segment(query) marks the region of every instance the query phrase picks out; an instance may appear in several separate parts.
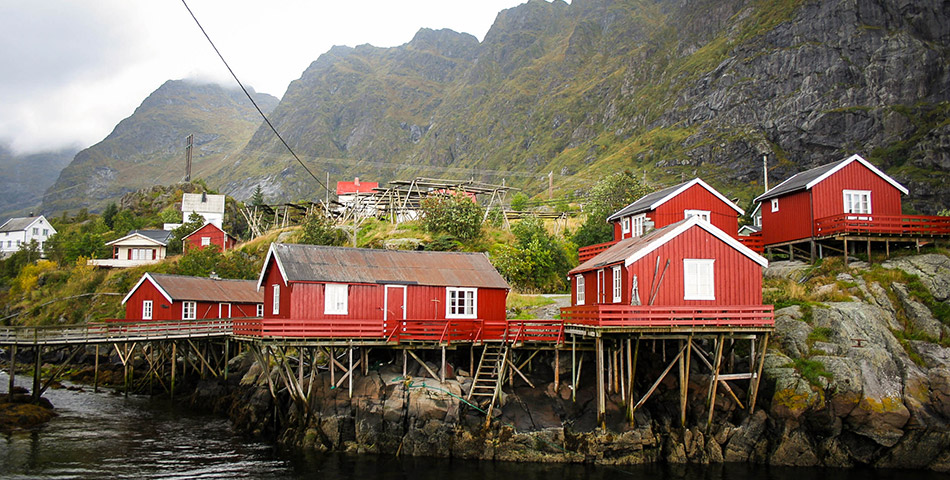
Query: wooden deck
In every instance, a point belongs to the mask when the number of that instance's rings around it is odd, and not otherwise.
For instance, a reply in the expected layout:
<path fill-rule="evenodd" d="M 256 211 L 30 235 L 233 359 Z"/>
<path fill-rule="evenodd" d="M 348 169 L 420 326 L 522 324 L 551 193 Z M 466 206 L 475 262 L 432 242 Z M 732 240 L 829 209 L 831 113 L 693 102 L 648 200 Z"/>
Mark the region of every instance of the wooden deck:
<path fill-rule="evenodd" d="M 827 238 L 845 235 L 870 235 L 904 237 L 945 237 L 950 236 L 950 217 L 932 216 L 920 216 L 902 215 L 898 216 L 886 215 L 841 214 L 822 218 L 814 220 L 815 238 Z"/>
<path fill-rule="evenodd" d="M 214 319 L 212 320 L 177 321 L 115 321 L 91 323 L 84 325 L 50 326 L 31 327 L 27 326 L 9 327 L 0 327 L 0 345 L 43 346 L 108 344 L 113 343 L 202 338 L 223 338 L 232 336 L 233 323 L 239 319 Z"/>

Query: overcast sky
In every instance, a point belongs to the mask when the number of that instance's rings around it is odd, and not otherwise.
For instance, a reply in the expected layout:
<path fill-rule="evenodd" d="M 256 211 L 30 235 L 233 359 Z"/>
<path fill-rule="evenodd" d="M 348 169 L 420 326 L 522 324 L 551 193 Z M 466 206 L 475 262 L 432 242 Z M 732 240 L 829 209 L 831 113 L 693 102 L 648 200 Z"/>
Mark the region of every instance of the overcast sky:
<path fill-rule="evenodd" d="M 121 119 L 128 117 L 145 98 L 167 80 L 190 78 L 234 86 L 233 81 L 179 0 L 1 0 L 0 9 L 0 140 L 20 153 L 51 150 L 69 146 L 85 148 L 103 139 Z M 187 0 L 190 7 L 243 83 L 280 98 L 291 80 L 297 79 L 309 64 L 332 46 L 370 44 L 384 48 L 407 43 L 420 28 L 448 29 L 469 33 L 482 40 L 499 12 L 527 0 L 267 0 Z"/>

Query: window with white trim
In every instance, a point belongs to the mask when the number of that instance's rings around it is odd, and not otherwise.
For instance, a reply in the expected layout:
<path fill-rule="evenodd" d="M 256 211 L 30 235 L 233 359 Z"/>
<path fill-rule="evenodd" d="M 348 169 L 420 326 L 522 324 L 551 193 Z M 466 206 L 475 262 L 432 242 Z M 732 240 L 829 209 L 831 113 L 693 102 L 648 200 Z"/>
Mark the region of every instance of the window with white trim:
<path fill-rule="evenodd" d="M 145 300 L 142 304 L 142 320 L 151 320 L 153 313 L 153 300 Z"/>
<path fill-rule="evenodd" d="M 620 303 L 622 294 L 622 281 L 621 270 L 620 266 L 614 266 L 613 269 L 613 303 Z"/>
<path fill-rule="evenodd" d="M 209 246 L 211 243 L 211 238 L 209 237 L 201 237 L 201 246 Z"/>
<path fill-rule="evenodd" d="M 325 314 L 344 315 L 348 313 L 348 285 L 344 284 L 325 284 Z"/>
<path fill-rule="evenodd" d="M 702 210 L 685 210 L 684 213 L 685 214 L 684 218 L 687 219 L 691 217 L 698 217 L 708 222 L 710 221 L 710 211 Z"/>
<path fill-rule="evenodd" d="M 714 259 L 683 259 L 684 271 L 684 300 L 715 300 L 714 267 Z"/>
<path fill-rule="evenodd" d="M 182 312 L 183 312 L 182 317 L 183 320 L 196 320 L 196 302 L 192 301 L 183 301 Z"/>
<path fill-rule="evenodd" d="M 446 318 L 477 318 L 477 289 L 473 288 L 463 288 L 447 287 Z"/>
<path fill-rule="evenodd" d="M 257 304 L 256 307 L 256 317 L 263 317 L 264 313 L 264 304 Z"/>
<path fill-rule="evenodd" d="M 280 284 L 272 284 L 272 315 L 278 315 L 280 311 Z"/>
<path fill-rule="evenodd" d="M 843 190 L 844 209 L 844 213 L 867 214 L 871 214 L 871 192 L 866 190 Z"/>
<path fill-rule="evenodd" d="M 771 199 L 771 211 L 774 212 L 778 212 L 779 210 L 779 203 L 778 198 L 775 198 Z"/>
<path fill-rule="evenodd" d="M 585 305 L 585 281 L 583 275 L 576 275 L 576 301 L 577 305 Z"/>
<path fill-rule="evenodd" d="M 622 220 L 622 232 L 626 234 L 630 232 L 630 217 L 623 217 Z"/>
<path fill-rule="evenodd" d="M 632 218 L 632 232 L 633 236 L 642 236 L 644 233 L 644 225 L 646 218 L 646 214 L 642 214 Z"/>

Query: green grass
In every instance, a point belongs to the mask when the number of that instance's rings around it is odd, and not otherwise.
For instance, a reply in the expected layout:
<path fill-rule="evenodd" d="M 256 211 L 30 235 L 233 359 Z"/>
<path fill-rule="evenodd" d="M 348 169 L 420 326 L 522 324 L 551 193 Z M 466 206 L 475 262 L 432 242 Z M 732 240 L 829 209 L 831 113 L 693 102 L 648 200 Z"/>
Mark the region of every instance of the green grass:
<path fill-rule="evenodd" d="M 800 373 L 802 377 L 812 385 L 817 387 L 821 387 L 821 378 L 823 377 L 829 380 L 833 379 L 833 374 L 827 371 L 823 363 L 819 361 L 803 358 L 797 358 L 793 360 L 792 366 Z"/>

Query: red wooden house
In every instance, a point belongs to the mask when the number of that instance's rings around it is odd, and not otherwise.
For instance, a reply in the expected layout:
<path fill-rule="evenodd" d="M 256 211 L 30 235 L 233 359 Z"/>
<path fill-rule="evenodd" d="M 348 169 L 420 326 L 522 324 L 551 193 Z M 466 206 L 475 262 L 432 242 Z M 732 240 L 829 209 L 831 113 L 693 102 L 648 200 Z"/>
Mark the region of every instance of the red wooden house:
<path fill-rule="evenodd" d="M 921 239 L 950 235 L 950 218 L 944 217 L 902 215 L 901 196 L 909 193 L 906 188 L 859 155 L 853 155 L 840 161 L 824 165 L 796 174 L 755 199 L 761 205 L 762 223 L 762 240 L 766 247 L 789 246 L 790 251 L 795 244 L 806 242 L 811 244 L 810 255 L 814 256 L 814 246 L 829 246 L 828 241 L 854 239 L 867 241 L 869 251 L 871 241 L 884 241 L 887 245 L 894 241 L 915 241 L 920 244 Z"/>
<path fill-rule="evenodd" d="M 489 262 L 486 255 L 478 253 L 400 251 L 276 243 L 271 245 L 257 285 L 264 291 L 265 309 L 260 331 L 246 333 L 280 337 L 366 337 L 390 341 L 428 340 L 444 342 L 482 338 L 490 333 L 501 336 L 506 326 L 506 298 L 510 287 Z"/>
<path fill-rule="evenodd" d="M 216 245 L 222 252 L 233 248 L 236 243 L 236 239 L 232 236 L 224 231 L 219 227 L 209 222 L 183 238 L 183 249 L 187 251 L 194 248 L 200 249 L 210 245 Z"/>
<path fill-rule="evenodd" d="M 579 258 L 582 263 L 620 240 L 640 236 L 648 232 L 653 228 L 661 228 L 692 216 L 700 217 L 736 238 L 738 234 L 738 216 L 744 214 L 743 210 L 699 178 L 654 192 L 644 196 L 608 217 L 607 221 L 614 226 L 614 241 L 603 244 L 593 245 L 579 249 Z"/>
<path fill-rule="evenodd" d="M 263 313 L 263 294 L 258 291 L 256 284 L 253 280 L 235 280 L 150 273 L 146 273 L 130 291 L 122 301 L 126 308 L 126 321 L 135 321 L 164 320 L 169 321 L 260 317 Z"/>
<path fill-rule="evenodd" d="M 762 268 L 767 266 L 767 260 L 743 245 L 733 236 L 698 217 L 691 217 L 646 233 L 642 236 L 624 239 L 569 272 L 572 288 L 572 307 L 562 309 L 562 317 L 568 323 L 607 325 L 641 324 L 672 325 L 680 323 L 712 323 L 753 321 L 768 325 L 772 321 L 771 306 L 762 307 Z"/>

